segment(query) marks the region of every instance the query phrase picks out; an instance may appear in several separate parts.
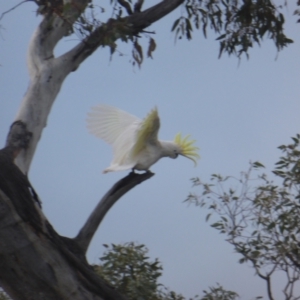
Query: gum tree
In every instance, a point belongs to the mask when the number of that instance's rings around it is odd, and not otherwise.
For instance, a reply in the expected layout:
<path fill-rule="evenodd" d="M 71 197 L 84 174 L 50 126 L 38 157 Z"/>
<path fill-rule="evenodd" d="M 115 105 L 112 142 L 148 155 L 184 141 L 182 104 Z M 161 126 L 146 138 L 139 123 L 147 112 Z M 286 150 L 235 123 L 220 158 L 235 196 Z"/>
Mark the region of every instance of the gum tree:
<path fill-rule="evenodd" d="M 241 173 L 240 179 L 229 176 L 225 177 L 217 174 L 213 174 L 209 183 L 204 183 L 198 178 L 194 178 L 194 185 L 199 188 L 201 192 L 189 195 L 187 201 L 201 207 L 206 207 L 210 211 L 205 219 L 209 221 L 211 217 L 215 218 L 211 226 L 226 236 L 226 240 L 240 256 L 239 262 L 249 264 L 254 270 L 256 275 L 260 277 L 265 283 L 269 300 L 277 299 L 274 290 L 273 279 L 277 274 L 281 274 L 281 288 L 285 300 L 295 300 L 300 299 L 298 291 L 300 274 L 300 204 L 300 137 L 298 133 L 292 140 L 292 144 L 282 145 L 278 148 L 283 152 L 273 171 L 276 177 L 271 181 L 265 173 L 259 173 L 255 177 L 254 173 L 262 170 L 264 166 L 258 162 L 251 163 L 248 171 Z"/>
<path fill-rule="evenodd" d="M 260 43 L 263 37 L 268 37 L 274 41 L 276 48 L 280 50 L 293 41 L 286 37 L 283 30 L 284 18 L 278 7 L 268 0 L 248 1 L 226 0 L 227 1 L 199 0 L 163 0 L 145 9 L 146 1 L 138 0 L 134 3 L 121 0 L 109 2 L 114 14 L 108 20 L 102 21 L 95 18 L 93 12 L 95 3 L 89 0 L 31 0 L 37 5 L 37 13 L 43 17 L 35 31 L 29 45 L 28 66 L 30 78 L 30 83 L 8 134 L 6 145 L 0 152 L 0 263 L 1 267 L 0 284 L 9 295 L 14 299 L 125 299 L 118 292 L 102 280 L 87 263 L 85 255 L 94 234 L 104 216 L 112 205 L 125 193 L 139 183 L 150 178 L 152 174 L 130 174 L 115 184 L 102 199 L 76 237 L 72 239 L 60 236 L 53 228 L 43 213 L 39 198 L 27 177 L 34 154 L 54 102 L 67 76 L 72 72 L 77 71 L 82 63 L 97 50 L 103 47 L 109 47 L 112 53 L 116 50 L 118 41 L 129 43 L 133 46 L 133 62 L 139 65 L 143 62 L 144 50 L 139 43 L 148 27 L 181 6 L 182 16 L 169 25 L 178 39 L 185 37 L 191 40 L 193 28 L 202 29 L 205 37 L 209 29 L 217 33 L 220 44 L 220 55 L 225 52 L 239 56 L 244 53 L 248 56 L 248 51 L 254 43 Z M 54 49 L 59 42 L 75 32 L 81 38 L 78 44 L 59 56 L 54 56 Z M 146 37 L 150 39 L 146 55 L 151 56 L 155 48 L 155 40 L 151 30 Z M 9 10 L 1 14 L 0 21 L 7 16 Z M 25 5 L 29 0 L 20 2 Z"/>

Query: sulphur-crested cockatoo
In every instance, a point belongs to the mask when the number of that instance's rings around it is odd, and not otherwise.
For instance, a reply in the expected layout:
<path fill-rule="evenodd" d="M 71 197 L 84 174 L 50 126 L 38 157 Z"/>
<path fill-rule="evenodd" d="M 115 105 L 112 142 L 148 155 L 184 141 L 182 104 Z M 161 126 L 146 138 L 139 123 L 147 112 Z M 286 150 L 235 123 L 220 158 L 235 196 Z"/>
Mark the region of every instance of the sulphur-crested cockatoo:
<path fill-rule="evenodd" d="M 103 171 L 105 173 L 112 171 L 119 171 L 129 169 L 144 170 L 148 171 L 150 167 L 162 157 L 166 157 L 177 158 L 178 154 L 184 156 L 190 159 L 196 164 L 196 160 L 200 158 L 198 154 L 198 148 L 194 146 L 195 140 L 189 140 L 189 136 L 182 138 L 180 133 L 176 135 L 174 141 L 162 141 L 158 139 L 158 132 L 160 125 L 160 121 L 157 108 L 155 108 L 142 120 L 128 113 L 117 108 L 102 104 L 92 108 L 92 111 L 88 114 L 87 123 L 89 131 L 97 137 L 102 139 L 113 147 L 114 156 L 110 166 Z"/>

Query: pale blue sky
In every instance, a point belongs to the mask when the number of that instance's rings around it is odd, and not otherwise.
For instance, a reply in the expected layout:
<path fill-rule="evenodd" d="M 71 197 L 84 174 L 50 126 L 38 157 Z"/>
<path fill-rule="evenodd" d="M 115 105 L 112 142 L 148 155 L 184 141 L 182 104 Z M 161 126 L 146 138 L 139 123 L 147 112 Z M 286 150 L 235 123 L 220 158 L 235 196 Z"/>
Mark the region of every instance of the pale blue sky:
<path fill-rule="evenodd" d="M 174 37 L 170 30 L 173 22 L 180 14 L 180 9 L 151 27 L 156 33 L 157 50 L 153 53 L 154 59 L 146 59 L 140 70 L 131 66 L 131 48 L 122 46 L 123 57 L 116 54 L 110 63 L 108 49 L 101 48 L 83 63 L 81 67 L 67 78 L 53 108 L 31 167 L 30 180 L 42 199 L 44 212 L 59 234 L 71 237 L 75 236 L 101 196 L 118 180 L 128 173 L 119 172 L 103 175 L 101 171 L 109 165 L 112 153 L 110 147 L 87 132 L 85 122 L 86 115 L 92 105 L 105 103 L 116 106 L 142 118 L 157 105 L 161 119 L 160 139 L 171 140 L 180 131 L 195 138 L 200 149 L 201 160 L 195 169 L 191 161 L 181 157 L 175 160 L 163 159 L 151 168 L 156 175 L 124 196 L 110 211 L 94 238 L 88 254 L 90 263 L 97 263 L 103 251 L 102 243 L 121 243 L 133 241 L 145 244 L 150 250 L 150 256 L 159 258 L 165 268 L 161 282 L 171 289 L 188 297 L 199 293 L 218 282 L 226 288 L 239 292 L 242 299 L 251 299 L 256 296 L 266 294 L 264 284 L 249 266 L 237 264 L 239 257 L 224 240 L 224 236 L 220 235 L 205 222 L 207 211 L 182 203 L 191 190 L 190 178 L 197 176 L 205 180 L 213 173 L 238 176 L 241 170 L 247 170 L 249 160 L 259 160 L 271 169 L 281 153 L 275 147 L 290 141 L 290 137 L 299 132 L 299 99 L 300 87 L 299 72 L 300 68 L 299 29 L 290 6 L 288 13 L 287 33 L 296 42 L 277 56 L 276 48 L 268 41 L 250 51 L 250 60 L 243 59 L 239 65 L 236 58 L 223 57 L 218 60 L 218 43 L 212 33 L 205 40 L 200 32 L 194 32 L 194 40 L 174 42 Z M 29 40 L 40 19 L 35 14 L 35 5 L 28 3 L 11 12 L 2 21 L 0 56 L 0 137 L 2 146 L 29 82 L 26 66 L 26 54 Z M 65 51 L 77 42 L 75 37 L 69 37 L 60 43 L 58 53 Z M 0 13 L 18 1 L 0 1 Z M 279 283 L 276 292 L 277 299 L 282 299 Z"/>

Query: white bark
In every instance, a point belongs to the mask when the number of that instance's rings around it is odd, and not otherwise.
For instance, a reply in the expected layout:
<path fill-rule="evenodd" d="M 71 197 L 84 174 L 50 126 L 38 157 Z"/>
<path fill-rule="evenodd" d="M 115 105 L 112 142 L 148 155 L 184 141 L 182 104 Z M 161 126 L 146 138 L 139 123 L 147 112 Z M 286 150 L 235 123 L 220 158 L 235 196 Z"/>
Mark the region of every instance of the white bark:
<path fill-rule="evenodd" d="M 53 104 L 67 75 L 72 71 L 72 64 L 65 58 L 55 58 L 53 52 L 55 47 L 59 41 L 67 32 L 69 25 L 61 19 L 57 17 L 50 16 L 45 18 L 35 32 L 30 43 L 28 57 L 28 66 L 30 78 L 30 84 L 21 104 L 15 120 L 19 120 L 23 122 L 27 125 L 27 129 L 33 134 L 32 139 L 27 150 L 20 153 L 15 162 L 24 173 L 28 173 L 29 167 L 43 130 L 47 124 L 47 119 Z"/>
<path fill-rule="evenodd" d="M 151 174 L 129 176 L 129 180 L 121 181 L 108 192 L 92 214 L 75 239 L 70 239 L 59 236 L 53 229 L 41 212 L 35 194 L 26 176 L 43 130 L 47 124 L 48 115 L 67 75 L 78 68 L 80 64 L 100 46 L 106 45 L 103 36 L 111 36 L 112 41 L 125 34 L 118 35 L 114 27 L 116 20 L 99 27 L 88 37 L 71 50 L 59 57 L 54 57 L 54 49 L 58 42 L 67 34 L 75 20 L 88 4 L 89 0 L 72 0 L 68 15 L 58 16 L 53 13 L 47 13 L 31 39 L 28 56 L 28 64 L 30 79 L 30 83 L 15 120 L 19 121 L 12 126 L 6 147 L 0 151 L 0 285 L 15 299 L 49 300 L 56 299 L 86 299 L 125 300 L 122 296 L 105 283 L 93 271 L 86 261 L 85 254 L 92 237 L 104 216 L 112 205 L 127 191 L 143 181 L 151 177 Z M 126 18 L 128 26 L 131 30 L 131 34 L 137 34 L 143 29 L 166 15 L 178 7 L 185 0 L 165 0 L 143 12 L 137 12 Z"/>
<path fill-rule="evenodd" d="M 78 8 L 84 9 L 88 2 L 87 0 L 77 0 L 74 4 L 73 9 L 68 9 L 68 15 L 60 17 L 54 14 L 50 14 L 46 15 L 32 37 L 29 48 L 28 59 L 28 64 L 30 79 L 30 83 L 15 120 L 21 121 L 27 125 L 27 129 L 32 132 L 33 136 L 31 141 L 27 150 L 22 150 L 15 162 L 26 175 L 28 173 L 32 159 L 43 130 L 47 124 L 47 119 L 56 97 L 59 92 L 64 81 L 68 74 L 77 69 L 79 65 L 101 45 L 105 45 L 103 38 L 103 32 L 112 33 L 111 41 L 121 36 L 114 32 L 113 22 L 108 23 L 106 27 L 100 26 L 84 41 L 65 54 L 57 58 L 54 57 L 54 49 L 57 44 L 68 32 L 79 14 Z M 127 21 L 133 33 L 137 33 L 154 22 L 165 16 L 179 6 L 184 0 L 171 0 L 167 1 L 163 1 L 143 12 L 134 14 L 126 18 Z"/>

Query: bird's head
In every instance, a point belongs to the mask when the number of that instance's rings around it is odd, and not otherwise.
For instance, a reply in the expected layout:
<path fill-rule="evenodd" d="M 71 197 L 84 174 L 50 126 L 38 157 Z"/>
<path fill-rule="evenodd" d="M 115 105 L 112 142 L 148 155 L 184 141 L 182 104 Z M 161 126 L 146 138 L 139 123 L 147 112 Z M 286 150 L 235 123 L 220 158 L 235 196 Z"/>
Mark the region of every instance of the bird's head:
<path fill-rule="evenodd" d="M 197 161 L 200 157 L 198 153 L 199 148 L 194 145 L 195 144 L 195 140 L 190 140 L 190 135 L 188 135 L 184 137 L 182 137 L 181 133 L 179 133 L 175 136 L 174 141 L 175 146 L 174 149 L 174 157 L 172 158 L 176 158 L 179 155 L 185 156 L 186 158 L 190 159 L 194 162 L 195 166 L 197 165 Z"/>

